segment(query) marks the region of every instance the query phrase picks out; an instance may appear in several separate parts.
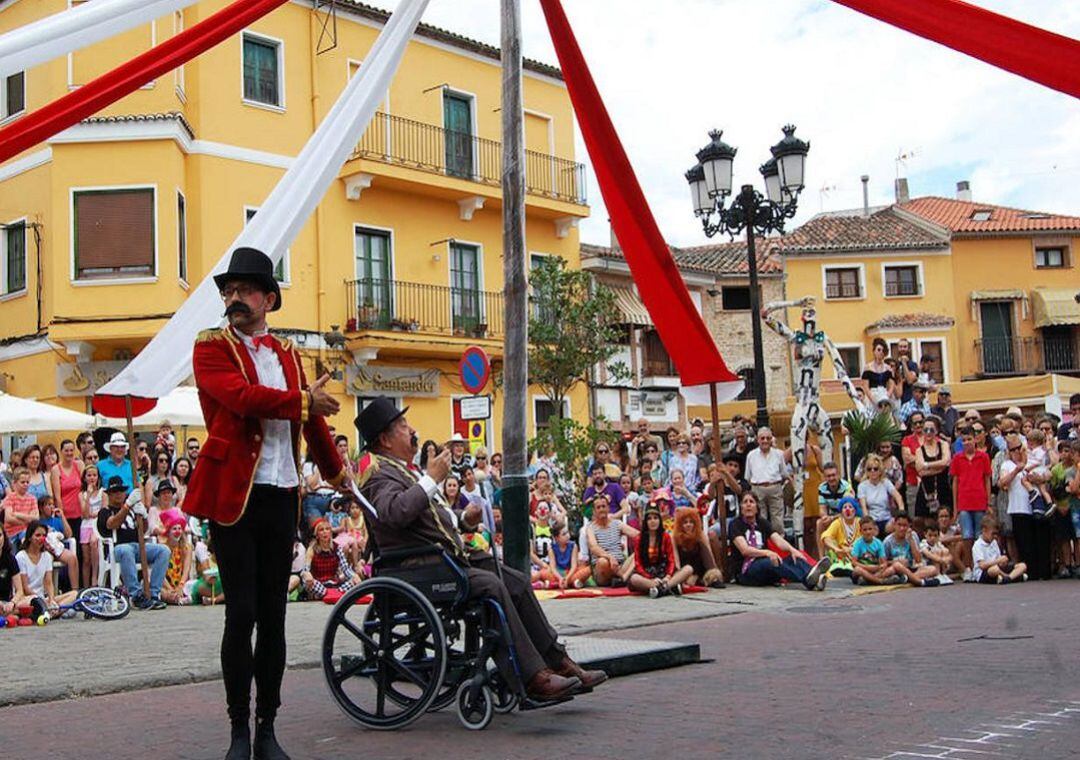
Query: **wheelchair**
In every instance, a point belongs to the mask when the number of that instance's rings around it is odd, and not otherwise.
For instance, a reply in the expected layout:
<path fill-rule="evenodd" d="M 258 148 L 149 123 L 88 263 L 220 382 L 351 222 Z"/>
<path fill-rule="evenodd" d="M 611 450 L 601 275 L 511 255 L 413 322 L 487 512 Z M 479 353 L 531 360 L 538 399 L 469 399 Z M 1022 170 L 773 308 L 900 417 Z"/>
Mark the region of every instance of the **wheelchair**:
<path fill-rule="evenodd" d="M 427 712 L 438 711 L 455 703 L 460 722 L 470 730 L 483 730 L 496 714 L 546 707 L 570 700 L 536 701 L 526 696 L 504 610 L 494 598 L 469 599 L 469 580 L 464 568 L 440 546 L 430 545 L 376 553 L 372 577 L 343 595 L 334 607 L 323 634 L 322 667 L 332 697 L 347 716 L 366 729 L 393 730 L 408 726 Z M 510 684 L 494 666 L 494 651 L 504 644 L 516 676 Z M 428 558 L 425 564 L 405 564 L 418 558 Z M 359 603 L 370 594 L 369 604 Z"/>

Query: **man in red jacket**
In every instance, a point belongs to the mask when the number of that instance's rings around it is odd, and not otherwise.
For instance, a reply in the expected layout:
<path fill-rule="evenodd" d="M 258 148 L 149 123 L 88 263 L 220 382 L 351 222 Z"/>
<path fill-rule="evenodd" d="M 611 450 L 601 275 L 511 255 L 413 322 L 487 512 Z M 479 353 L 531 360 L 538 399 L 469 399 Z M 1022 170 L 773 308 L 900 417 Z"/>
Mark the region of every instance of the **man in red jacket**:
<path fill-rule="evenodd" d="M 233 252 L 228 270 L 213 277 L 223 299 L 229 327 L 201 332 L 194 349 L 193 367 L 208 434 L 189 484 L 184 510 L 208 520 L 227 605 L 221 655 L 232 741 L 225 760 L 249 760 L 253 750 L 256 760 L 289 760 L 275 739 L 273 723 L 280 701 L 280 688 L 285 662 L 284 618 L 288 581 L 300 507 L 299 440 L 301 432 L 324 479 L 337 486 L 347 477 L 324 420 L 339 410 L 339 403 L 324 389 L 328 375 L 307 386 L 297 348 L 268 334 L 266 314 L 281 307 L 281 295 L 270 258 L 256 249 L 240 247 Z M 249 729 L 251 678 L 257 686 L 254 748 Z M 250 640 L 257 625 L 257 637 L 253 653 Z"/>

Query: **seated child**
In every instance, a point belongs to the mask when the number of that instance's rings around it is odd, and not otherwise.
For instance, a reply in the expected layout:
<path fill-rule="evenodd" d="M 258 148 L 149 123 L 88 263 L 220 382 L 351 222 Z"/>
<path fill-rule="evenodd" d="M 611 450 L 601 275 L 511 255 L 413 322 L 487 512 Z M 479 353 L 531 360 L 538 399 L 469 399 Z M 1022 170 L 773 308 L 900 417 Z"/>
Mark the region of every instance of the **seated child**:
<path fill-rule="evenodd" d="M 370 573 L 370 567 L 364 563 L 362 556 L 367 544 L 367 535 L 362 506 L 354 499 L 350 498 L 348 504 L 348 513 L 340 523 L 340 531 L 335 534 L 334 543 L 344 552 L 349 563 L 361 578 L 369 577 Z"/>
<path fill-rule="evenodd" d="M 904 576 L 910 584 L 917 587 L 939 586 L 942 582 L 937 578 L 938 568 L 931 564 L 925 564 L 920 553 L 917 539 L 910 527 L 910 517 L 904 512 L 900 512 L 894 518 L 894 530 L 884 541 L 886 559 L 891 562 L 895 573 Z"/>
<path fill-rule="evenodd" d="M 983 517 L 980 523 L 981 531 L 972 548 L 974 580 L 979 583 L 992 584 L 1003 584 L 1011 582 L 1027 580 L 1026 566 L 1023 562 L 1011 563 L 1006 554 L 1002 554 L 994 535 L 997 523 L 988 515 Z"/>
<path fill-rule="evenodd" d="M 591 575 L 591 570 L 587 561 L 582 562 L 580 558 L 577 544 L 570 540 L 570 534 L 565 524 L 559 523 L 553 530 L 556 538 L 549 548 L 549 556 L 548 567 L 553 571 L 557 578 L 557 584 L 560 589 L 573 588 L 582 588 Z"/>
<path fill-rule="evenodd" d="M 212 539 L 208 536 L 205 542 L 201 541 L 197 542 L 194 551 L 197 570 L 200 577 L 186 581 L 184 588 L 185 593 L 189 594 L 192 604 L 208 604 L 212 605 L 222 603 L 225 599 L 215 558 L 213 552 L 213 546 Z"/>
<path fill-rule="evenodd" d="M 958 573 L 962 572 L 962 565 L 954 563 L 954 558 L 948 547 L 942 544 L 939 525 L 934 522 L 926 524 L 925 536 L 920 543 L 919 548 L 923 561 L 937 568 L 941 582 L 947 584 L 946 579 L 951 580 L 947 574 L 952 570 Z"/>
<path fill-rule="evenodd" d="M 960 524 L 953 520 L 949 507 L 942 506 L 938 511 L 938 532 L 940 543 L 949 551 L 952 561 L 952 565 L 958 573 L 963 573 L 968 569 L 963 559 L 964 551 L 964 541 Z"/>
<path fill-rule="evenodd" d="M 160 517 L 164 532 L 163 541 L 170 551 L 169 561 L 161 591 L 161 599 L 167 603 L 180 606 L 192 603 L 190 593 L 185 593 L 185 586 L 190 576 L 192 555 L 190 543 L 186 534 L 187 520 L 178 508 L 173 507 L 161 512 Z"/>
<path fill-rule="evenodd" d="M 846 496 L 839 500 L 840 518 L 832 520 L 821 537 L 821 543 L 832 563 L 830 573 L 835 577 L 851 576 L 853 567 L 852 546 L 860 534 L 859 518 L 861 511 L 858 501 L 853 496 Z"/>
<path fill-rule="evenodd" d="M 883 542 L 877 536 L 877 524 L 871 516 L 865 514 L 859 521 L 860 537 L 854 541 L 851 551 L 853 562 L 851 577 L 854 584 L 882 585 L 893 582 L 894 573 L 891 563 L 887 561 Z"/>
<path fill-rule="evenodd" d="M 336 588 L 344 593 L 353 588 L 360 580 L 340 549 L 332 541 L 332 531 L 329 521 L 320 517 L 313 526 L 314 538 L 306 553 L 306 565 L 300 576 L 308 599 L 320 600 L 324 598 L 329 588 Z"/>

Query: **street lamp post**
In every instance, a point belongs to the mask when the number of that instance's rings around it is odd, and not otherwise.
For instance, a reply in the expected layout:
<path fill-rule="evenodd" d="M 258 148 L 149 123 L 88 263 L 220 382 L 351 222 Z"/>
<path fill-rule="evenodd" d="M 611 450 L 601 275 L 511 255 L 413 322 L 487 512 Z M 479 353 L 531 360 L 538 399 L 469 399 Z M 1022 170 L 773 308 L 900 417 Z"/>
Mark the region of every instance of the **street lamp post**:
<path fill-rule="evenodd" d="M 759 428 L 768 425 L 763 347 L 755 240 L 755 234 L 766 235 L 770 232 L 783 232 L 785 221 L 793 217 L 797 210 L 797 198 L 804 186 L 805 161 L 810 145 L 794 136 L 795 126 L 789 125 L 783 128 L 784 138 L 771 148 L 772 158 L 759 168 L 765 183 L 766 196 L 762 196 L 752 185 L 745 184 L 725 208 L 725 203 L 732 190 L 733 164 L 737 149 L 722 141 L 720 130 L 709 131 L 711 141 L 695 155 L 699 162 L 685 174 L 691 190 L 695 215 L 701 218 L 705 234 L 710 238 L 723 231 L 733 238 L 746 230 L 754 362 L 756 409 L 756 423 Z"/>

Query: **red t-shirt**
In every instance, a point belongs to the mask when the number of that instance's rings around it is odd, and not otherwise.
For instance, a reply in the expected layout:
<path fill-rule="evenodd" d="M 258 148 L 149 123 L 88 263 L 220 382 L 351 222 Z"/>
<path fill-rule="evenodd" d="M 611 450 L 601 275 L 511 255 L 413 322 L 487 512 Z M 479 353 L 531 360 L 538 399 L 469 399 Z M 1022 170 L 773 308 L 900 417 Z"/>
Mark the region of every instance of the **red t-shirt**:
<path fill-rule="evenodd" d="M 986 479 L 991 473 L 991 462 L 986 452 L 977 450 L 970 459 L 964 452 L 953 456 L 950 465 L 950 474 L 957 479 L 957 499 L 956 510 L 961 511 L 986 511 L 989 495 L 986 489 Z"/>
<path fill-rule="evenodd" d="M 916 434 L 910 434 L 902 439 L 901 444 L 902 448 L 908 449 L 914 457 L 920 445 L 919 436 Z M 915 486 L 919 484 L 919 478 L 914 464 L 905 465 L 905 483 L 911 486 Z"/>

